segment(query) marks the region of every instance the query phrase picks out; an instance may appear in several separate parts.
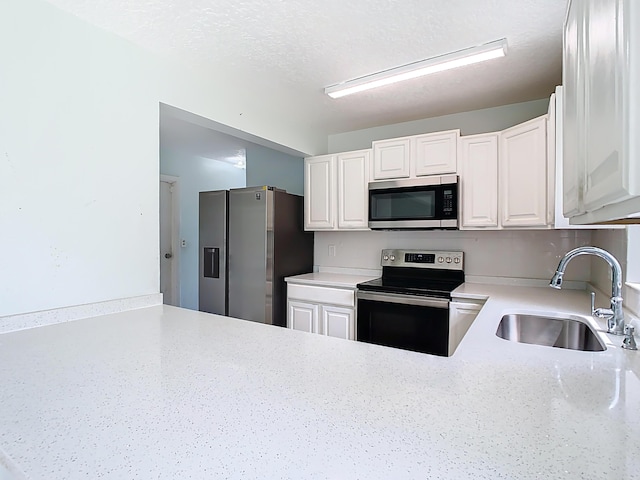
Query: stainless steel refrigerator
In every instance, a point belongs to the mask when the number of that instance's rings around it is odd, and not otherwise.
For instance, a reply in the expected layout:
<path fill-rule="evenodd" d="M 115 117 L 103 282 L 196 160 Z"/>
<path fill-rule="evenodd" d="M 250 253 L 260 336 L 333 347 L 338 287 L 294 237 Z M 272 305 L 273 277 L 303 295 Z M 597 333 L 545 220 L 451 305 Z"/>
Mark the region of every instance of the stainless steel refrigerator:
<path fill-rule="evenodd" d="M 311 272 L 313 267 L 313 232 L 305 232 L 303 228 L 303 197 L 270 187 L 249 187 L 239 189 L 199 192 L 199 310 L 263 323 L 286 326 L 286 288 L 284 277 Z"/>

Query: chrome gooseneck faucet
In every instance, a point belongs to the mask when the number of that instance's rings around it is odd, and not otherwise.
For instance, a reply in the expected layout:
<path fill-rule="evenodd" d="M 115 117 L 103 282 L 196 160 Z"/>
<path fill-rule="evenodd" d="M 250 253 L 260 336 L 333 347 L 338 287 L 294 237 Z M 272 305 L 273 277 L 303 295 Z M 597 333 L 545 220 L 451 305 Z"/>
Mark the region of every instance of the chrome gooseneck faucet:
<path fill-rule="evenodd" d="M 613 334 L 620 335 L 624 335 L 624 316 L 622 308 L 622 303 L 623 299 L 621 295 L 622 287 L 622 269 L 617 259 L 607 251 L 600 248 L 589 246 L 585 246 L 576 248 L 566 253 L 559 263 L 556 271 L 550 282 L 550 286 L 557 289 L 561 288 L 565 269 L 570 260 L 579 255 L 595 255 L 605 260 L 611 268 L 612 272 L 612 290 L 610 302 L 610 309 L 594 308 L 592 295 L 592 315 L 607 319 L 607 324 L 608 332 Z"/>

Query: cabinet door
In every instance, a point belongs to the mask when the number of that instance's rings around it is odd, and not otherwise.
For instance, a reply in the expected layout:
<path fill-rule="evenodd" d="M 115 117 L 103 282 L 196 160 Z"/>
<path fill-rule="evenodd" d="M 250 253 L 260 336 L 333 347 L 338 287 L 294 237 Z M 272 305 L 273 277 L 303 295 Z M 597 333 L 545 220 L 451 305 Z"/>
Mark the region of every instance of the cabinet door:
<path fill-rule="evenodd" d="M 449 355 L 452 355 L 457 348 L 466 333 L 477 316 L 481 309 L 480 305 L 474 303 L 450 302 L 449 319 Z"/>
<path fill-rule="evenodd" d="M 316 304 L 290 300 L 288 302 L 288 315 L 287 324 L 289 328 L 310 333 L 318 333 L 318 316 L 319 306 Z"/>
<path fill-rule="evenodd" d="M 585 122 L 584 113 L 584 70 L 582 63 L 583 48 L 582 43 L 584 24 L 584 19 L 582 13 L 584 2 L 571 1 L 564 28 L 563 41 L 563 59 L 562 132 L 562 171 L 563 205 L 562 211 L 565 216 L 569 217 L 583 212 L 582 199 L 582 193 L 584 180 L 583 169 L 580 165 L 584 156 L 584 126 Z"/>
<path fill-rule="evenodd" d="M 624 147 L 624 126 L 623 122 L 626 116 L 628 95 L 625 89 L 625 78 L 627 65 L 625 35 L 629 36 L 623 18 L 623 0 L 583 2 L 584 16 L 586 24 L 584 61 L 578 63 L 585 68 L 586 91 L 584 99 L 586 119 L 585 130 L 586 151 L 585 180 L 583 199 L 586 212 L 595 210 L 605 205 L 631 198 L 632 194 L 629 190 L 629 175 L 624 163 L 629 156 Z"/>
<path fill-rule="evenodd" d="M 524 227 L 543 226 L 547 225 L 547 161 L 546 130 L 547 120 L 546 115 L 503 131 L 500 136 L 499 165 L 499 192 L 501 216 L 502 227 Z"/>
<path fill-rule="evenodd" d="M 305 230 L 322 230 L 333 229 L 335 225 L 335 207 L 336 201 L 335 178 L 335 157 L 331 155 L 316 157 L 310 157 L 305 159 L 305 172 L 304 179 L 305 183 L 304 198 L 304 204 L 305 210 L 304 214 L 305 226 Z"/>
<path fill-rule="evenodd" d="M 354 310 L 350 308 L 337 307 L 324 305 L 322 307 L 322 324 L 321 333 L 325 335 L 351 340 L 355 340 L 355 331 Z"/>
<path fill-rule="evenodd" d="M 364 151 L 351 152 L 337 155 L 338 181 L 338 229 L 368 229 L 368 187 L 371 150 L 362 150 Z"/>
<path fill-rule="evenodd" d="M 373 142 L 373 159 L 374 171 L 373 176 L 374 180 L 390 179 L 397 178 L 408 178 L 410 175 L 410 157 L 411 151 L 410 146 L 411 142 L 410 138 L 400 138 Z"/>
<path fill-rule="evenodd" d="M 440 132 L 432 134 L 420 135 L 413 138 L 412 152 L 414 153 L 413 158 L 415 165 L 415 175 L 418 176 L 457 173 L 457 147 L 459 135 L 459 130 Z"/>
<path fill-rule="evenodd" d="M 489 227 L 498 227 L 498 133 L 460 137 L 460 168 L 462 228 Z"/>

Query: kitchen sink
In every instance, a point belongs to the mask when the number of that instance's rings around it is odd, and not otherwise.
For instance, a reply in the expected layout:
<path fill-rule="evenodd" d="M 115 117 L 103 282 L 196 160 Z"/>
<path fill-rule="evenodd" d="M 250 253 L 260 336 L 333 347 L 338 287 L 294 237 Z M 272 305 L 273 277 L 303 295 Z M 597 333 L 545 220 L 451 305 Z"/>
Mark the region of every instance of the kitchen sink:
<path fill-rule="evenodd" d="M 604 351 L 606 348 L 591 327 L 580 320 L 563 317 L 540 316 L 531 314 L 509 314 L 503 316 L 496 332 L 497 336 L 507 340 L 524 343 L 584 351 Z"/>

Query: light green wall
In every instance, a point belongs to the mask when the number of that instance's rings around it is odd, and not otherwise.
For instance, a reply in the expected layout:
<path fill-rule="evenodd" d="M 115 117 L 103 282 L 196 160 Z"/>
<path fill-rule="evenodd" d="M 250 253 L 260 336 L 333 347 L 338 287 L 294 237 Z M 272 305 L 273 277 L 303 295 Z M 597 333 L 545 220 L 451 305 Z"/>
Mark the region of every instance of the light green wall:
<path fill-rule="evenodd" d="M 304 195 L 304 165 L 303 158 L 290 155 L 257 145 L 251 145 L 246 148 L 246 162 L 247 166 L 246 175 L 247 186 L 257 186 L 266 185 L 281 188 L 292 194 Z"/>
<path fill-rule="evenodd" d="M 455 129 L 460 129 L 462 135 L 468 135 L 498 131 L 547 113 L 549 99 L 541 99 L 532 101 L 430 118 L 388 125 L 332 135 L 328 136 L 328 153 L 333 153 L 370 148 L 372 141 L 418 134 Z"/>
<path fill-rule="evenodd" d="M 186 241 L 186 247 L 180 247 L 179 258 L 180 307 L 198 310 L 198 283 L 199 279 L 198 268 L 199 238 L 199 192 L 244 187 L 246 183 L 245 178 L 245 170 L 239 169 L 228 163 L 213 159 L 193 156 L 187 156 L 183 153 L 162 148 L 160 152 L 160 174 L 179 177 L 179 185 L 180 225 L 179 238 Z"/>

